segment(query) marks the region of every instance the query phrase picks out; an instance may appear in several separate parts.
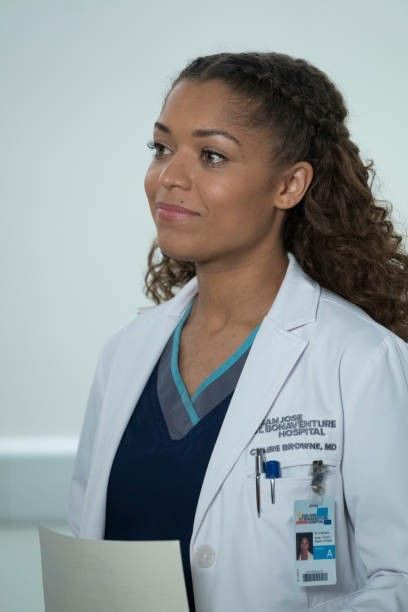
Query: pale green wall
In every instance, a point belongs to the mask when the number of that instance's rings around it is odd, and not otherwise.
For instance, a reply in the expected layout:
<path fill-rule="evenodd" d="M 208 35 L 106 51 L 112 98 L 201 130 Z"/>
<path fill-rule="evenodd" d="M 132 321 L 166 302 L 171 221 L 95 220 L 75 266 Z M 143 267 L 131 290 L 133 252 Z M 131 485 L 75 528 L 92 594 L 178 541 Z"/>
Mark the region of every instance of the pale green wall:
<path fill-rule="evenodd" d="M 350 128 L 365 157 L 374 157 L 382 189 L 381 195 L 391 200 L 403 221 L 408 220 L 406 177 L 406 159 L 408 90 L 406 74 L 408 4 L 402 1 L 258 0 L 254 2 L 208 0 L 204 2 L 68 1 L 0 1 L 1 110 L 0 115 L 0 193 L 1 197 L 0 252 L 2 295 L 0 302 L 1 348 L 0 444 L 7 437 L 44 436 L 77 436 L 97 355 L 106 337 L 133 318 L 137 307 L 147 303 L 141 292 L 146 252 L 155 231 L 147 210 L 142 180 L 151 154 L 145 145 L 168 82 L 187 61 L 197 55 L 224 50 L 275 50 L 304 57 L 329 73 L 345 95 L 351 111 Z"/>

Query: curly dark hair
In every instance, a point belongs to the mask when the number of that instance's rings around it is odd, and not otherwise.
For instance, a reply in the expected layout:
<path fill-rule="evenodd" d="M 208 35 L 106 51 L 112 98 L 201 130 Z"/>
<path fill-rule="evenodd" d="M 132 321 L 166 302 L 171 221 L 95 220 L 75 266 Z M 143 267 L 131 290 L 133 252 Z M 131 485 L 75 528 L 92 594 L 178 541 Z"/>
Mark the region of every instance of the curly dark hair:
<path fill-rule="evenodd" d="M 372 159 L 365 165 L 359 155 L 359 148 L 351 139 L 345 122 L 348 112 L 342 95 L 326 74 L 305 60 L 274 52 L 252 52 L 230 53 L 225 52 L 199 57 L 190 62 L 173 81 L 164 99 L 164 105 L 174 86 L 184 79 L 201 83 L 218 78 L 242 99 L 242 117 L 248 127 L 263 128 L 271 134 L 271 163 L 280 171 L 301 160 L 310 162 L 314 172 L 312 181 L 301 201 L 288 211 L 283 228 L 283 247 L 293 253 L 304 271 L 322 286 L 337 293 L 362 308 L 374 319 L 408 342 L 408 255 L 404 248 L 402 236 L 396 232 L 391 219 L 392 205 L 383 200 L 375 200 L 372 189 L 375 173 Z M 195 273 L 195 263 L 175 260 L 162 254 L 155 239 L 149 251 L 144 293 L 157 304 L 171 298 Z"/>

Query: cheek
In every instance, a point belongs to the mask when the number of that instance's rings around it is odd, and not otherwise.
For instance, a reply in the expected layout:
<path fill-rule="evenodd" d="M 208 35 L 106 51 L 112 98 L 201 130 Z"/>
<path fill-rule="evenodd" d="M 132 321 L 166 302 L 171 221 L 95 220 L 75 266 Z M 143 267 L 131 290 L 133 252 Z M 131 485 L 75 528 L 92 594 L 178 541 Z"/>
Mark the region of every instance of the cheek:
<path fill-rule="evenodd" d="M 154 210 L 156 198 L 156 186 L 155 188 L 156 182 L 155 173 L 148 169 L 145 176 L 144 183 L 144 187 L 147 198 L 150 211 L 154 221 Z"/>
<path fill-rule="evenodd" d="M 258 194 L 254 194 L 246 189 L 244 185 L 232 185 L 227 190 L 216 189 L 206 193 L 207 201 L 212 203 L 209 207 L 208 217 L 212 227 L 216 233 L 224 234 L 237 237 L 255 233 L 258 231 L 264 231 L 266 225 L 269 221 L 268 211 L 261 204 Z"/>
<path fill-rule="evenodd" d="M 157 183 L 156 173 L 149 167 L 146 173 L 144 180 L 144 188 L 148 199 L 150 204 L 154 199 L 155 187 Z"/>
<path fill-rule="evenodd" d="M 208 218 L 219 221 L 231 222 L 242 215 L 243 203 L 245 196 L 236 184 L 229 181 L 224 184 L 220 184 L 215 182 L 205 189 L 201 190 L 200 196 L 207 209 Z"/>

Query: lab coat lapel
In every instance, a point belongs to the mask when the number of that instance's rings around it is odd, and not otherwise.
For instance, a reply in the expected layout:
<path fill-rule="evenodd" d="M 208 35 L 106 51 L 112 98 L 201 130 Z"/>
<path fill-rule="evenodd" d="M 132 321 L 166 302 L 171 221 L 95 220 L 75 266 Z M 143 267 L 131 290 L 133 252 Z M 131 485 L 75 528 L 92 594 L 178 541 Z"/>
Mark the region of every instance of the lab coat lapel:
<path fill-rule="evenodd" d="M 98 432 L 88 484 L 80 536 L 85 537 L 103 537 L 105 518 L 106 496 L 110 470 L 121 438 L 144 387 L 179 319 L 185 308 L 197 291 L 197 281 L 195 276 L 178 292 L 174 299 L 155 308 L 141 309 L 141 313 L 122 334 L 117 352 L 117 357 L 114 361 L 107 386 Z"/>
<path fill-rule="evenodd" d="M 292 254 L 288 252 L 289 262 L 286 274 L 271 308 L 261 324 L 246 361 L 219 434 L 204 479 L 196 511 L 192 537 L 193 543 L 206 513 L 214 497 L 233 466 L 252 438 L 266 414 L 271 408 L 279 392 L 308 345 L 308 341 L 290 331 L 314 320 L 320 293 L 320 286 L 303 271 Z"/>

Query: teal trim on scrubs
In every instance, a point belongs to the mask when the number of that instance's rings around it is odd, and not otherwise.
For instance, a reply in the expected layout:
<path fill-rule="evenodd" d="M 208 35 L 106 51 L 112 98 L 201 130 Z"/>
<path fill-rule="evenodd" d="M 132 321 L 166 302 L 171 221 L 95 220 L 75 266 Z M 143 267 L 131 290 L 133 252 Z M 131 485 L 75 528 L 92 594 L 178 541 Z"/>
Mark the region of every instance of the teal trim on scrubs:
<path fill-rule="evenodd" d="M 183 326 L 192 308 L 193 302 L 192 300 L 176 327 L 173 337 L 171 360 L 171 372 L 182 402 L 193 425 L 197 424 L 200 418 L 196 411 L 193 403 L 206 388 L 225 373 L 228 369 L 234 365 L 238 360 L 250 347 L 261 324 L 256 326 L 239 347 L 235 350 L 233 354 L 228 358 L 207 377 L 202 382 L 190 398 L 190 396 L 182 378 L 178 366 L 180 343 L 180 339 Z"/>
<path fill-rule="evenodd" d="M 171 370 L 173 378 L 180 395 L 182 402 L 193 425 L 195 425 L 199 422 L 200 418 L 195 409 L 183 380 L 179 371 L 178 362 L 180 339 L 182 328 L 184 323 L 192 308 L 193 300 L 187 308 L 181 319 L 177 325 L 173 337 L 172 351 L 171 358 Z"/>
<path fill-rule="evenodd" d="M 199 386 L 196 390 L 191 397 L 191 401 L 195 401 L 200 393 L 213 382 L 228 370 L 248 349 L 251 345 L 256 334 L 260 326 L 260 323 L 249 335 L 244 342 L 240 345 L 236 351 L 211 373 Z"/>

